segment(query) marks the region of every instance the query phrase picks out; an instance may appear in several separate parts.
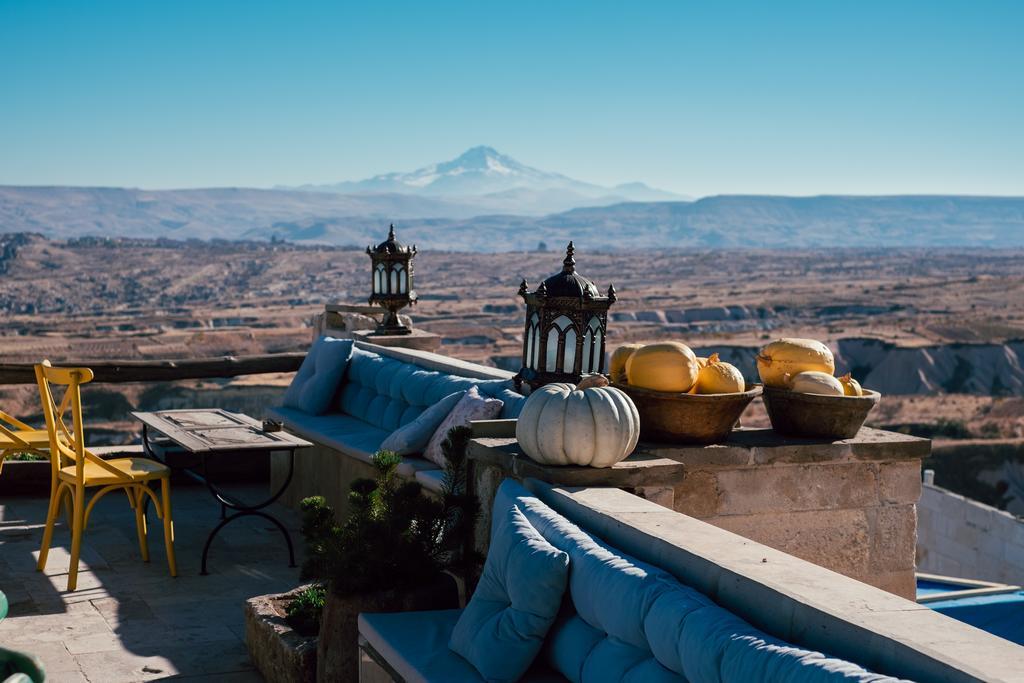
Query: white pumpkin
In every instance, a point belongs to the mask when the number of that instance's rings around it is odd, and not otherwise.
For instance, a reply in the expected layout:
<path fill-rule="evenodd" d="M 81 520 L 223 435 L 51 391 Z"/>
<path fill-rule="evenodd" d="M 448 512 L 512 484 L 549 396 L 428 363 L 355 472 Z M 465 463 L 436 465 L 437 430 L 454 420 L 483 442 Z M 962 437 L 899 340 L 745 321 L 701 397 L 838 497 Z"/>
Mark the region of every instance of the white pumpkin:
<path fill-rule="evenodd" d="M 634 450 L 639 438 L 639 414 L 631 399 L 620 390 L 609 386 L 606 378 L 599 376 L 586 377 L 578 386 L 560 383 L 544 385 L 530 394 L 517 421 L 516 436 L 523 451 L 535 461 L 548 465 L 576 465 L 603 468 L 610 467 L 627 457 Z"/>

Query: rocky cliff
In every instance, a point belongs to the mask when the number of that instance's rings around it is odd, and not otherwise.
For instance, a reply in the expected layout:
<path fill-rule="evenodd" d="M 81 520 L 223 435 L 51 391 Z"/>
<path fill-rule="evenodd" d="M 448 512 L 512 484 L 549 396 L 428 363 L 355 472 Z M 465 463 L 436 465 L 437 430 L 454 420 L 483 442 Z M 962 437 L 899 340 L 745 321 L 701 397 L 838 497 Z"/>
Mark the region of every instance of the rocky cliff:
<path fill-rule="evenodd" d="M 961 393 L 988 395 L 1024 395 L 1024 340 L 1016 340 L 1003 344 L 955 344 L 903 347 L 875 339 L 850 338 L 838 340 L 831 345 L 836 356 L 837 374 L 851 372 L 865 386 L 887 394 L 916 394 Z M 736 346 L 695 348 L 699 356 L 718 351 L 722 359 L 739 367 L 748 379 L 756 379 L 756 348 Z"/>

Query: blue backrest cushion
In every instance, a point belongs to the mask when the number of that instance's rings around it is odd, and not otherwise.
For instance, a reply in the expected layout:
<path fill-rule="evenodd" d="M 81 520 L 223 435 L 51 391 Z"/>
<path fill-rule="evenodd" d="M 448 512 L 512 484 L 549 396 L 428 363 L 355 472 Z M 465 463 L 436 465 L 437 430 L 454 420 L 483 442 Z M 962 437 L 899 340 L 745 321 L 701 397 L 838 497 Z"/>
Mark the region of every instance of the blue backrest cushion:
<path fill-rule="evenodd" d="M 324 336 L 318 339 L 311 347 L 285 393 L 282 403 L 285 407 L 296 409 L 312 415 L 319 415 L 327 412 L 342 380 L 353 351 L 353 341 Z"/>
<path fill-rule="evenodd" d="M 504 405 L 500 417 L 507 418 L 517 417 L 526 398 L 513 391 L 511 380 L 485 380 L 463 377 L 425 369 L 419 366 L 358 348 L 354 348 L 338 405 L 339 410 L 387 431 L 392 432 L 416 419 L 426 408 L 459 391 L 466 391 L 476 385 L 482 395 L 502 400 Z"/>
<path fill-rule="evenodd" d="M 636 559 L 602 542 L 551 509 L 515 481 L 507 480 L 500 486 L 494 505 L 494 515 L 514 505 L 549 543 L 568 554 L 570 561 L 568 598 L 546 641 L 544 655 L 551 666 L 576 683 L 603 683 L 607 681 L 667 681 L 698 683 L 793 681 L 879 682 L 896 680 L 869 672 L 858 665 L 797 647 L 767 635 L 663 570 Z"/>
<path fill-rule="evenodd" d="M 534 529 L 517 507 L 512 506 L 494 521 L 496 528 L 481 578 L 471 599 L 456 624 L 449 641 L 449 648 L 470 661 L 486 681 L 510 683 L 519 679 L 531 665 L 542 647 L 544 638 L 555 619 L 566 587 L 569 560 L 566 553 L 555 548 Z"/>
<path fill-rule="evenodd" d="M 427 408 L 412 421 L 400 427 L 391 433 L 380 445 L 380 449 L 392 451 L 399 455 L 407 455 L 423 453 L 427 446 L 432 436 L 454 407 L 467 392 L 457 391 L 443 398 L 438 402 Z"/>

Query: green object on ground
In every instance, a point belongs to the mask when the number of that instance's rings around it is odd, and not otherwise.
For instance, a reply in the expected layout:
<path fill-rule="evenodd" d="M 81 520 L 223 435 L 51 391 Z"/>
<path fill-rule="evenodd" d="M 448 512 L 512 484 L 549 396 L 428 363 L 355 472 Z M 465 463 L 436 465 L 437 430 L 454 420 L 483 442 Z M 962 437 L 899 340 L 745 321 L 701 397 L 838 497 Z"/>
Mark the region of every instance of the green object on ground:
<path fill-rule="evenodd" d="M 0 647 L 0 682 L 5 683 L 41 683 L 47 679 L 41 662 L 33 656 Z M 0 590 L 0 622 L 5 618 L 8 612 L 8 602 L 4 593 Z"/>

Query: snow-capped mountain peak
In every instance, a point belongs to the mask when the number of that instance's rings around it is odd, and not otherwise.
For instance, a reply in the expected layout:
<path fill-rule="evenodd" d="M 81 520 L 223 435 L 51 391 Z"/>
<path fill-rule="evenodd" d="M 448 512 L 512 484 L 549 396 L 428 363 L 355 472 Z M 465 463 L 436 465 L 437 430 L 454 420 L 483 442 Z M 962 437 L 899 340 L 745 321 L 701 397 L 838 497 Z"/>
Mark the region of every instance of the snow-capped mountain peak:
<path fill-rule="evenodd" d="M 329 185 L 304 186 L 298 189 L 354 194 L 387 193 L 425 195 L 473 201 L 486 210 L 534 213 L 581 206 L 640 200 L 649 201 L 654 194 L 664 199 L 684 199 L 677 195 L 652 189 L 641 183 L 632 183 L 611 188 L 576 180 L 563 175 L 530 167 L 488 146 L 481 145 L 470 148 L 454 159 L 429 165 L 409 172 L 395 172 L 379 175 L 360 181 L 350 181 Z"/>

